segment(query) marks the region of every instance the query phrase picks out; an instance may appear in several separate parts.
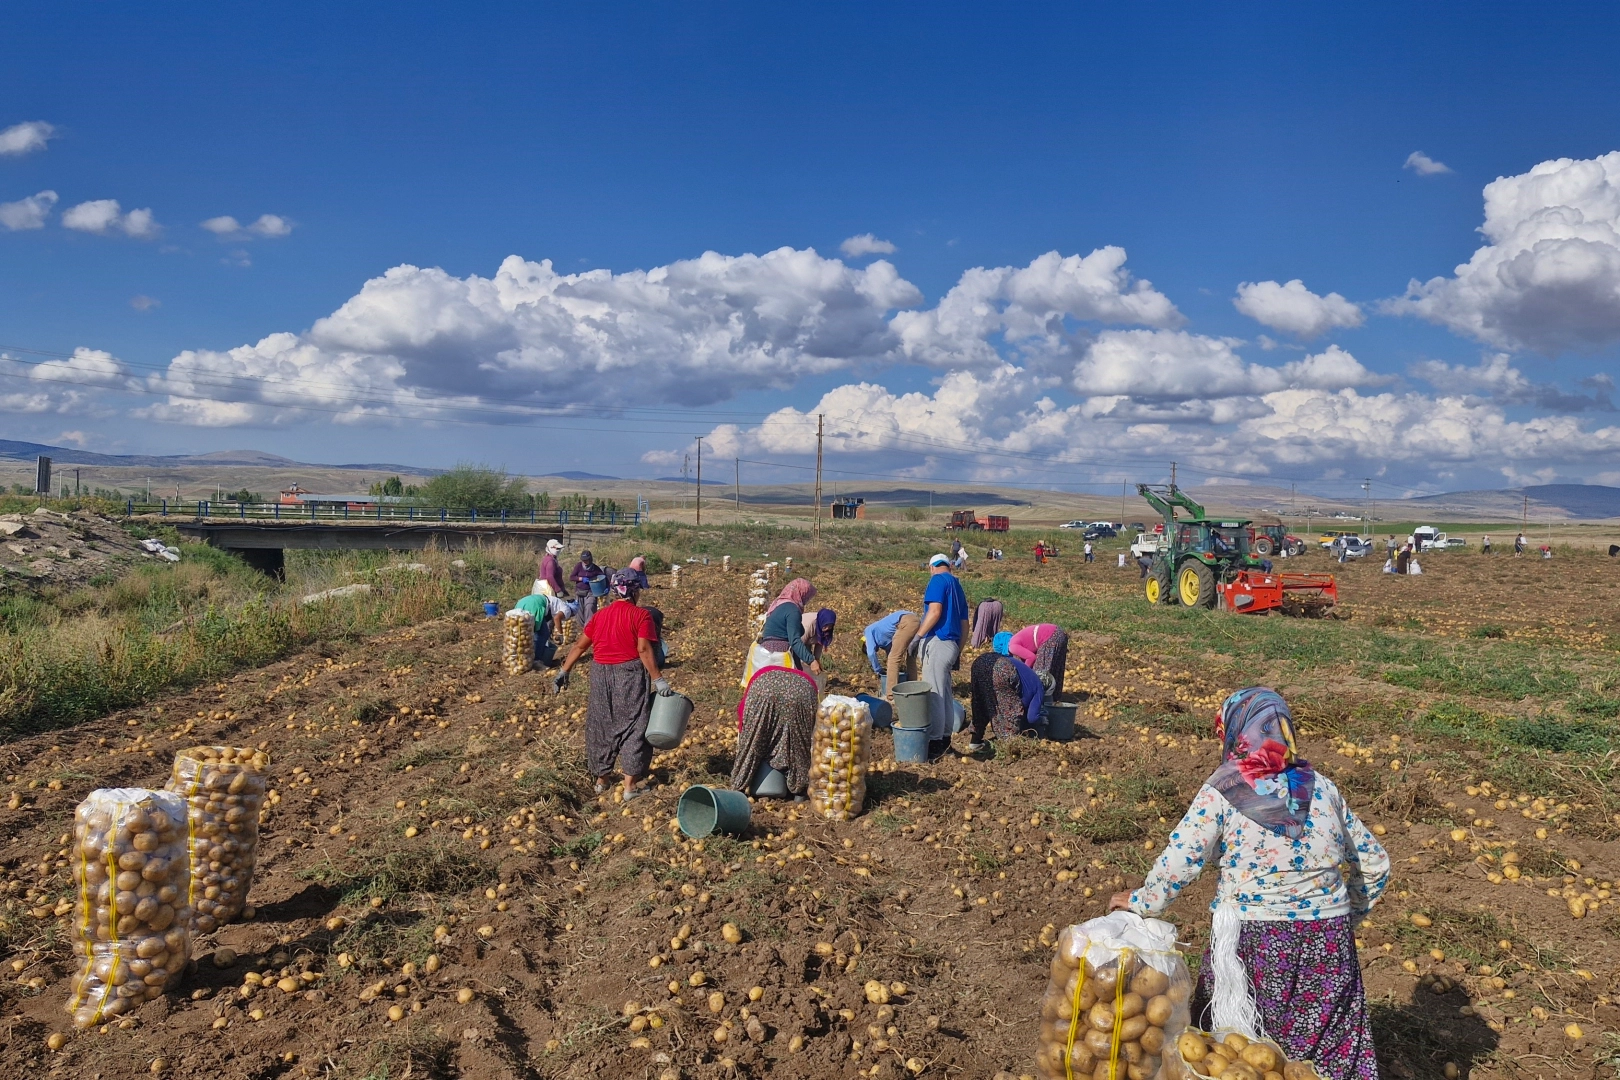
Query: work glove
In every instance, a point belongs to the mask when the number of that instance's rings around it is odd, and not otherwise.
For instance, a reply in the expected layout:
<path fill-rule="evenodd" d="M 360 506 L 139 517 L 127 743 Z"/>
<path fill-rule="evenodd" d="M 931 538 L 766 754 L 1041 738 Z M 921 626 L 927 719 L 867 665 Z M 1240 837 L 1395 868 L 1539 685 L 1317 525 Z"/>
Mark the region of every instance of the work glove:
<path fill-rule="evenodd" d="M 668 681 L 661 677 L 653 682 L 653 692 L 659 696 L 668 696 L 673 692 Z"/>
<path fill-rule="evenodd" d="M 568 684 L 570 677 L 570 671 L 566 669 L 560 669 L 553 678 L 553 682 L 554 692 L 560 694 Z"/>

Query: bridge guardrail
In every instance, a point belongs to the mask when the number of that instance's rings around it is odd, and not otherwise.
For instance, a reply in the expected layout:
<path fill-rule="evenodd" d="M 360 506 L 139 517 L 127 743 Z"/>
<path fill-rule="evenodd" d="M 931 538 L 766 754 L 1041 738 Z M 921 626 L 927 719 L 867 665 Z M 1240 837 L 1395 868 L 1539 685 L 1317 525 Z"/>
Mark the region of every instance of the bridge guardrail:
<path fill-rule="evenodd" d="M 338 504 L 220 503 L 207 500 L 185 501 L 166 499 L 149 503 L 126 500 L 126 516 L 144 515 L 175 516 L 202 519 L 308 522 L 383 522 L 437 524 L 527 525 L 640 525 L 644 514 L 638 511 L 546 510 L 478 510 L 474 508 L 429 507 L 409 505 L 354 506 Z"/>

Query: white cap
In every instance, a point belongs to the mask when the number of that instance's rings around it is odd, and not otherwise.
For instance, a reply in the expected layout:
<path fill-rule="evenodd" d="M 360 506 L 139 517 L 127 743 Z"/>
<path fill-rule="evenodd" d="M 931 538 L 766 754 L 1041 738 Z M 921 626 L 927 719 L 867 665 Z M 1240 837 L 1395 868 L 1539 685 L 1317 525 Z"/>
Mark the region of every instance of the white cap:
<path fill-rule="evenodd" d="M 929 563 L 930 568 L 942 565 L 949 565 L 950 559 L 944 553 L 937 553 L 930 558 Z"/>
<path fill-rule="evenodd" d="M 562 551 L 563 547 L 562 543 L 556 539 L 547 540 L 546 547 L 547 553 L 556 554 Z"/>

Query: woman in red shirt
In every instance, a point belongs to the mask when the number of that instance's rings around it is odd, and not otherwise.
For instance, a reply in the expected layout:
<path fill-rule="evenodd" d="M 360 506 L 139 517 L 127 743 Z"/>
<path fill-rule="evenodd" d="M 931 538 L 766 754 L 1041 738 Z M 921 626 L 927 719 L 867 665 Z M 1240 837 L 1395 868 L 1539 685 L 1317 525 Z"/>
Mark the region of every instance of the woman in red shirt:
<path fill-rule="evenodd" d="M 634 784 L 648 774 L 654 749 L 645 739 L 652 693 L 667 693 L 671 690 L 661 672 L 652 646 L 659 638 L 650 613 L 639 606 L 639 581 L 634 571 L 622 570 L 614 575 L 609 589 L 613 600 L 591 617 L 553 680 L 558 693 L 568 684 L 571 669 L 590 648 L 592 660 L 585 728 L 588 766 L 596 781 L 595 790 L 599 795 L 607 792 L 615 766 L 623 773 L 625 803 L 646 793 L 645 788 L 637 789 Z"/>

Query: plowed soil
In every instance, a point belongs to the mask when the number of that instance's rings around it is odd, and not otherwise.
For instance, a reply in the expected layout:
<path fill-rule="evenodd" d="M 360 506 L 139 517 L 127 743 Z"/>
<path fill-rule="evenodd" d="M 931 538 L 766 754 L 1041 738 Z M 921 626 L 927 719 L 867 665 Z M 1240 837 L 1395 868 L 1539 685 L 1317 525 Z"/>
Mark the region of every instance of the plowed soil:
<path fill-rule="evenodd" d="M 1382 834 L 1397 867 L 1389 893 L 1359 933 L 1383 1067 L 1388 1076 L 1567 1077 L 1611 1076 L 1620 952 L 1614 808 L 1563 778 L 1513 785 L 1465 743 L 1407 723 L 1418 699 L 1353 665 L 1281 666 L 1220 652 L 1200 630 L 1175 649 L 1093 626 L 1076 630 L 1066 688 L 1082 705 L 1082 737 L 1066 745 L 1019 740 L 981 758 L 954 753 L 936 765 L 874 764 L 866 812 L 850 823 L 815 820 L 804 805 L 756 802 L 746 836 L 687 842 L 673 827 L 677 795 L 691 783 L 727 784 L 746 619 L 747 573 L 690 566 L 679 590 L 654 589 L 673 641 L 672 683 L 698 703 L 686 745 L 656 759 L 654 793 L 628 805 L 593 794 L 582 763 L 584 680 L 554 697 L 547 674 L 504 675 L 496 620 L 448 619 L 326 654 L 311 653 L 79 727 L 0 748 L 0 865 L 6 879 L 0 995 L 0 1076 L 118 1078 L 162 1074 L 215 1078 L 389 1077 L 987 1077 L 1029 1074 L 1054 930 L 1103 913 L 1110 892 L 1136 884 L 1218 756 L 1208 729 L 1215 705 L 1242 680 L 1265 678 L 1310 700 L 1303 750 Z M 162 785 L 175 749 L 204 742 L 269 749 L 276 795 L 262 835 L 251 916 L 197 941 L 184 985 L 115 1026 L 75 1033 L 63 1008 L 76 967 L 60 902 L 73 895 L 65 843 L 75 805 L 93 787 Z M 1611 565 L 1600 557 L 1442 564 L 1422 578 L 1392 582 L 1370 565 L 1344 568 L 1346 623 L 1311 628 L 1324 634 L 1381 625 L 1392 638 L 1514 636 L 1612 671 L 1615 598 Z M 912 566 L 805 560 L 799 560 L 842 619 L 831 691 L 870 691 L 858 629 L 878 613 L 917 602 L 924 576 Z M 1065 560 L 1040 571 L 1024 560 L 969 572 L 971 599 L 995 589 L 1038 589 L 1137 606 L 1135 572 Z M 1208 880 L 1171 910 L 1195 965 L 1207 932 Z M 1209 635 L 1247 633 L 1243 617 L 1210 614 Z M 1583 919 L 1572 918 L 1569 896 L 1592 898 Z M 870 980 L 883 983 L 887 1006 L 867 1000 Z"/>

